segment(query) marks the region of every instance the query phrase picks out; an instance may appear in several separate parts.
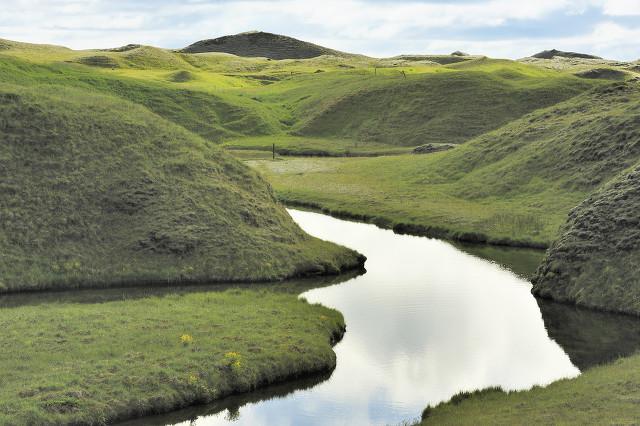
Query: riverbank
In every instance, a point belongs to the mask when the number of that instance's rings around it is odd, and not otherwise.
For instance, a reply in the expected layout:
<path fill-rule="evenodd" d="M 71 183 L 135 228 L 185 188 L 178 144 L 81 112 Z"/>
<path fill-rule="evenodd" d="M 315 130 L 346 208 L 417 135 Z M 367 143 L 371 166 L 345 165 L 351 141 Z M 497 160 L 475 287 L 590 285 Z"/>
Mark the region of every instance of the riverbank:
<path fill-rule="evenodd" d="M 566 219 L 566 214 L 587 196 L 581 191 L 570 191 L 548 187 L 516 195 L 511 192 L 500 194 L 462 194 L 463 186 L 457 179 L 442 175 L 440 162 L 448 152 L 425 155 L 405 155 L 370 158 L 285 158 L 277 160 L 248 160 L 247 164 L 259 171 L 272 185 L 279 199 L 287 205 L 314 209 L 333 216 L 369 222 L 397 232 L 465 242 L 532 248 L 547 248 L 558 235 L 558 229 Z"/>
<path fill-rule="evenodd" d="M 484 424 L 503 425 L 526 424 L 635 424 L 640 416 L 640 355 L 636 355 L 587 370 L 580 376 L 574 379 L 558 381 L 544 388 L 536 387 L 529 391 L 505 393 L 497 389 L 493 389 L 472 393 L 463 393 L 456 396 L 450 401 L 425 410 L 420 425 L 471 425 Z"/>
<path fill-rule="evenodd" d="M 336 357 L 331 346 L 340 339 L 345 330 L 344 319 L 338 311 L 300 301 L 296 293 L 277 293 L 264 288 L 156 296 L 134 300 L 111 301 L 104 303 L 47 303 L 0 309 L 0 323 L 6 331 L 0 351 L 0 424 L 103 424 L 139 416 L 166 412 L 190 405 L 207 403 L 230 395 L 309 374 L 330 371 L 335 367 Z"/>
<path fill-rule="evenodd" d="M 482 233 L 472 231 L 468 232 L 457 231 L 437 226 L 419 224 L 396 222 L 386 217 L 372 216 L 367 214 L 352 212 L 348 210 L 334 210 L 316 203 L 307 201 L 288 200 L 284 198 L 280 200 L 289 207 L 307 210 L 324 214 L 337 218 L 373 224 L 382 229 L 389 229 L 398 234 L 418 236 L 454 241 L 462 243 L 475 244 L 485 244 L 496 246 L 542 250 L 548 248 L 548 244 L 543 242 L 526 241 L 507 238 L 493 238 Z"/>

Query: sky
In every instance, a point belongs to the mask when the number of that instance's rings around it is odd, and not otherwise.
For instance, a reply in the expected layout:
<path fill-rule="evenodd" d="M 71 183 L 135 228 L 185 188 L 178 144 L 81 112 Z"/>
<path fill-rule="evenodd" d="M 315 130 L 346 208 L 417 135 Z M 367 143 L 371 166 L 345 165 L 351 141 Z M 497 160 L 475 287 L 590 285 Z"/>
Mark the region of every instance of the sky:
<path fill-rule="evenodd" d="M 640 0 L 319 0 L 298 1 L 288 0 L 0 0 L 0 38 L 27 42 L 57 44 L 77 49 L 104 48 L 136 43 L 168 48 L 182 48 L 198 40 L 255 30 L 284 34 L 335 49 L 378 57 L 385 57 L 403 54 L 449 53 L 456 50 L 502 58 L 520 58 L 550 48 L 594 54 L 611 59 L 626 60 L 640 60 Z"/>

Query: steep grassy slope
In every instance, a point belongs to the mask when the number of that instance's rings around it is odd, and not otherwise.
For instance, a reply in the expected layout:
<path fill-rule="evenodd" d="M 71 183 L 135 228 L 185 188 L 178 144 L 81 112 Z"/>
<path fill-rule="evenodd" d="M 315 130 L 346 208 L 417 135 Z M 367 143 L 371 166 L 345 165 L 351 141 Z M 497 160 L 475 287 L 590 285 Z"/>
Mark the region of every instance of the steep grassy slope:
<path fill-rule="evenodd" d="M 40 86 L 36 88 L 0 85 L 0 216 L 0 290 L 18 290 L 145 282 L 277 279 L 300 274 L 330 273 L 358 263 L 357 255 L 347 250 L 309 237 L 296 226 L 282 207 L 276 203 L 269 187 L 253 172 L 192 134 L 131 103 L 78 89 Z"/>
<path fill-rule="evenodd" d="M 533 292 L 538 295 L 560 301 L 574 303 L 585 306 L 640 315 L 640 166 L 636 166 L 631 172 L 626 172 L 571 211 L 568 222 L 565 226 L 562 235 L 552 246 L 534 278 Z M 637 118 L 640 125 L 640 109 Z"/>
<path fill-rule="evenodd" d="M 451 72 L 434 72 L 415 75 L 409 72 L 407 78 L 398 77 L 390 84 L 378 84 L 360 85 L 353 91 L 339 94 L 332 99 L 323 99 L 318 108 L 302 120 L 296 131 L 301 135 L 354 139 L 405 146 L 414 146 L 429 143 L 460 143 L 498 127 L 533 110 L 560 102 L 585 90 L 589 86 L 579 79 L 557 73 L 551 73 L 509 61 L 480 59 L 452 65 L 443 68 Z"/>
<path fill-rule="evenodd" d="M 248 32 L 218 38 L 199 41 L 183 49 L 182 52 L 187 53 L 220 52 L 246 57 L 262 57 L 274 59 L 299 59 L 312 58 L 324 55 L 331 55 L 344 56 L 344 53 L 286 36 L 263 32 Z"/>
<path fill-rule="evenodd" d="M 637 83 L 617 83 L 604 86 L 554 106 L 531 113 L 499 129 L 476 138 L 450 151 L 422 156 L 411 155 L 370 159 L 298 159 L 274 162 L 260 161 L 251 163 L 268 176 L 281 198 L 292 203 L 313 204 L 337 213 L 367 218 L 400 230 L 474 241 L 531 245 L 546 245 L 555 239 L 568 211 L 583 200 L 591 192 L 640 159 L 640 134 L 638 110 L 640 91 Z"/>

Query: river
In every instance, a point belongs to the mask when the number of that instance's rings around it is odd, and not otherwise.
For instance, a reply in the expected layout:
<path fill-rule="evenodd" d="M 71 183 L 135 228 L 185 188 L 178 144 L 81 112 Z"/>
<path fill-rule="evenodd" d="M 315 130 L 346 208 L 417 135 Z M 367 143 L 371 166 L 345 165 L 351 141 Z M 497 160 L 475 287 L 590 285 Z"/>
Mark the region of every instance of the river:
<path fill-rule="evenodd" d="M 540 259 L 542 253 L 526 250 L 473 247 L 460 249 L 446 241 L 398 234 L 371 225 L 341 220 L 315 213 L 290 210 L 291 217 L 309 234 L 355 249 L 367 256 L 366 273 L 335 284 L 305 291 L 300 297 L 342 311 L 347 324 L 347 334 L 336 347 L 337 367 L 330 375 L 309 378 L 222 400 L 214 404 L 128 422 L 128 425 L 165 424 L 196 425 L 392 425 L 417 419 L 426 405 L 448 400 L 456 393 L 498 386 L 505 390 L 523 390 L 580 374 L 580 370 L 636 350 L 640 345 L 640 326 L 637 320 L 627 317 L 599 313 L 538 300 L 530 294 L 531 284 L 523 277 Z M 491 260 L 497 259 L 509 267 Z"/>

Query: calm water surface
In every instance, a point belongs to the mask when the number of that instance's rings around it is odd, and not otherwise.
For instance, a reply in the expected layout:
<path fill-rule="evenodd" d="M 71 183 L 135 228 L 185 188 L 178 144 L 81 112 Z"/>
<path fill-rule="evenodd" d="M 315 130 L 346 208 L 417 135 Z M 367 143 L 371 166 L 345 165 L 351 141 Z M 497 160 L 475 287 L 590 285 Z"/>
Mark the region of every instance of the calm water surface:
<path fill-rule="evenodd" d="M 635 350 L 639 345 L 640 327 L 635 319 L 591 312 L 536 300 L 530 293 L 531 283 L 499 265 L 467 253 L 446 242 L 425 238 L 401 235 L 366 224 L 344 221 L 313 213 L 291 210 L 290 214 L 307 233 L 356 249 L 367 256 L 366 273 L 344 282 L 306 291 L 301 296 L 309 301 L 337 309 L 343 313 L 347 324 L 347 334 L 335 348 L 338 362 L 333 374 L 310 378 L 223 400 L 211 405 L 143 419 L 127 424 L 266 425 L 387 425 L 418 418 L 425 405 L 447 400 L 460 391 L 499 386 L 507 390 L 527 389 L 534 385 L 545 385 L 561 378 L 578 376 L 580 370 L 623 352 Z M 516 270 L 528 264 L 535 265 L 541 253 L 512 250 L 507 255 Z M 501 257 L 495 253 L 483 257 Z"/>

